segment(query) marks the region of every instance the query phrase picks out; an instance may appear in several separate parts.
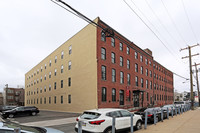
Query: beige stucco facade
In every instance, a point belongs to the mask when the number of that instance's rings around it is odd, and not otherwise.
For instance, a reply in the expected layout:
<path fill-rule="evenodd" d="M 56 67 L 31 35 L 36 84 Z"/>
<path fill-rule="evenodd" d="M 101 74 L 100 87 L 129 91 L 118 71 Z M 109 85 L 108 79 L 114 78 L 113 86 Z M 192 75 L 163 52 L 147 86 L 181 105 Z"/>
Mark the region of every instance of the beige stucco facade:
<path fill-rule="evenodd" d="M 81 112 L 84 110 L 90 109 L 97 108 L 97 63 L 96 54 L 97 32 L 97 28 L 92 25 L 88 25 L 80 31 L 53 52 L 38 64 L 25 74 L 25 106 L 36 106 L 42 110 L 50 110 L 70 112 Z M 68 78 L 71 78 L 71 86 L 68 85 Z M 69 63 L 71 60 L 71 69 L 68 71 Z M 63 80 L 63 88 L 61 88 L 61 80 Z M 61 73 L 61 67 L 63 64 L 63 73 Z M 69 94 L 71 97 L 71 103 L 69 103 Z M 69 54 L 69 49 L 71 46 L 71 54 Z M 63 103 L 61 103 L 61 95 L 63 98 Z M 60 59 L 63 51 L 63 59 Z M 57 55 L 57 63 L 54 62 Z M 56 89 L 53 88 L 56 81 Z M 51 78 L 49 78 L 49 74 L 51 71 Z M 51 85 L 51 89 L 49 91 L 49 85 Z M 51 100 L 51 103 L 49 103 L 49 96 Z M 56 68 L 56 77 L 54 74 Z M 51 59 L 51 67 L 49 65 Z M 44 78 L 46 74 L 46 81 Z M 46 63 L 46 69 L 44 68 Z M 45 90 L 45 85 L 46 87 L 46 93 Z M 55 101 L 55 96 L 56 98 L 56 104 Z M 42 81 L 40 80 L 42 76 Z M 46 103 L 44 102 L 46 98 Z"/>

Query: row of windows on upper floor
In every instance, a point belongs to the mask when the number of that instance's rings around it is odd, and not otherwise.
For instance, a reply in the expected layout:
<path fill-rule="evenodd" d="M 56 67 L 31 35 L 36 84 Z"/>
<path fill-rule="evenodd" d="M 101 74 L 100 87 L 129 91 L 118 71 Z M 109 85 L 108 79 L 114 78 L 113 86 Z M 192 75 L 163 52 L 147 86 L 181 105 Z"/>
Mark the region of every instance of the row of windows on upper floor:
<path fill-rule="evenodd" d="M 108 80 L 107 79 L 107 73 L 106 66 L 102 65 L 101 70 L 101 79 L 104 81 Z M 112 68 L 111 73 L 111 80 L 112 82 L 116 82 L 116 69 Z M 120 71 L 120 83 L 123 84 L 124 84 L 124 79 L 125 81 L 124 76 L 125 78 L 124 73 L 125 72 Z M 152 81 L 150 81 L 146 79 L 146 89 L 150 88 L 151 90 L 152 88 Z M 131 85 L 131 76 L 128 72 L 127 77 L 127 85 Z M 137 86 L 138 88 L 139 84 L 139 80 L 138 76 L 135 76 L 135 86 Z M 142 77 L 140 81 L 140 85 L 143 89 L 144 85 L 144 80 Z M 165 89 L 163 89 L 163 87 L 164 86 L 160 85 L 160 90 L 163 90 L 161 91 L 166 90 L 167 90 L 167 86 Z M 159 85 L 154 84 L 154 88 L 158 90 Z"/>
<path fill-rule="evenodd" d="M 172 76 L 170 73 L 161 66 L 156 63 L 153 64 L 154 68 L 155 69 L 156 69 L 162 72 L 167 74 L 168 76 Z M 106 49 L 102 47 L 101 50 L 101 59 L 102 57 L 103 55 L 103 58 L 106 58 Z M 105 34 L 103 31 L 101 34 L 101 39 L 102 41 L 106 41 Z M 115 47 L 115 40 L 112 36 L 111 39 L 111 46 Z M 120 42 L 119 45 L 119 50 L 122 51 L 123 51 L 123 43 Z M 150 60 L 149 61 L 149 63 L 147 58 L 145 58 L 145 59 L 145 64 L 148 65 L 148 63 L 151 67 L 151 63 L 152 64 Z M 127 45 L 126 50 L 127 55 L 130 55 L 130 49 Z M 138 59 L 139 58 L 138 56 L 138 52 L 135 51 L 135 59 Z M 143 62 L 143 57 L 141 54 L 140 57 L 140 62 Z M 112 51 L 111 58 L 116 55 L 115 54 L 114 52 L 113 52 Z"/>
<path fill-rule="evenodd" d="M 154 98 L 155 102 L 156 100 L 159 101 L 159 100 L 162 101 L 169 100 L 169 101 L 173 100 L 173 96 L 170 96 L 158 94 L 154 94 Z M 106 102 L 108 98 L 107 94 L 107 90 L 108 91 L 106 87 L 102 87 L 101 94 L 101 100 L 102 102 Z M 111 101 L 114 102 L 119 101 L 116 98 L 117 97 L 117 93 L 115 88 L 112 88 L 111 97 Z M 132 95 L 130 90 L 129 91 L 127 94 L 128 95 L 127 97 L 127 101 L 131 101 L 131 95 L 132 97 L 133 96 L 132 99 L 134 100 L 132 101 L 137 101 L 137 97 L 135 97 L 134 98 L 133 93 Z M 124 90 L 120 90 L 118 96 L 120 97 L 118 98 L 124 98 L 124 92 Z M 146 92 L 146 99 L 147 103 L 149 101 L 149 97 L 153 97 L 153 96 L 149 96 L 149 94 L 150 93 Z M 145 98 L 144 94 L 145 94 L 143 91 L 142 96 L 144 101 L 144 96 Z M 120 101 L 124 101 L 124 99 L 119 99 L 121 100 Z M 121 97 L 119 96 L 123 96 L 123 97 Z"/>
<path fill-rule="evenodd" d="M 71 70 L 72 66 L 72 64 L 70 60 L 68 63 L 68 70 Z M 62 74 L 64 72 L 64 68 L 62 64 L 61 66 L 60 73 Z M 28 85 L 27 83 L 27 88 L 31 86 L 33 86 L 33 81 L 31 81 Z M 38 81 L 34 80 L 34 85 L 37 83 L 39 83 L 39 79 L 36 80 Z M 48 76 L 50 80 L 52 74 L 53 73 L 49 72 L 49 76 Z M 55 77 L 57 74 L 57 69 L 55 69 L 54 74 Z M 45 73 L 44 80 L 48 79 L 47 78 L 46 74 Z M 42 82 L 42 77 L 41 75 L 40 82 Z"/>
<path fill-rule="evenodd" d="M 106 66 L 102 65 L 101 68 L 101 74 L 102 80 L 106 80 L 107 74 Z M 112 82 L 116 82 L 116 69 L 112 68 L 112 72 L 111 70 L 112 76 Z M 159 80 L 163 82 L 169 83 L 169 84 L 173 85 L 173 82 L 164 78 L 161 76 L 159 76 Z M 152 71 L 149 71 L 147 68 L 146 70 L 146 74 L 144 75 L 148 76 L 148 74 L 151 78 L 152 76 Z M 123 76 L 124 74 L 121 70 L 120 75 L 120 83 L 123 83 Z M 130 74 L 127 74 L 127 75 L 128 85 L 130 81 Z M 135 64 L 136 66 L 135 72 L 138 72 L 138 68 L 137 66 L 139 65 Z M 157 75 L 155 74 L 154 73 L 154 78 L 156 78 L 156 75 L 158 80 L 158 73 Z M 141 67 L 141 74 L 143 74 L 143 67 Z"/>
<path fill-rule="evenodd" d="M 40 71 L 38 68 L 36 73 L 36 71 L 33 71 L 35 72 L 30 75 L 28 75 L 27 80 L 31 78 L 37 74 L 39 74 L 39 71 L 43 72 L 41 71 L 43 71 L 43 67 L 41 65 Z M 70 45 L 69 48 L 69 55 L 73 54 L 72 53 L 72 45 Z M 61 57 L 59 58 L 63 59 L 64 57 L 64 51 L 61 52 Z M 52 63 L 51 59 L 49 62 L 49 67 L 51 67 Z M 57 63 L 57 56 L 55 56 L 55 58 L 54 62 Z M 45 64 L 44 67 L 45 70 L 47 68 L 47 64 Z M 69 61 L 69 65 L 71 62 L 72 61 Z"/>
<path fill-rule="evenodd" d="M 27 104 L 30 105 L 30 104 L 43 104 L 43 98 L 39 98 L 38 100 L 38 97 L 37 99 L 33 99 L 29 100 L 31 99 L 27 100 Z M 48 101 L 48 105 L 49 104 L 53 103 L 51 101 L 51 97 L 49 97 L 46 98 L 45 96 L 44 99 L 44 104 L 47 104 L 47 99 L 48 98 L 49 100 Z M 63 104 L 64 102 L 64 96 L 61 95 L 60 98 L 60 103 Z M 68 95 L 68 104 L 71 104 L 72 100 L 71 102 L 71 95 Z M 57 96 L 54 96 L 54 104 L 57 104 Z M 41 103 L 39 103 L 39 99 L 40 99 L 40 102 Z"/>
<path fill-rule="evenodd" d="M 44 91 L 42 87 L 41 87 L 39 91 L 39 88 L 32 90 L 27 91 L 27 96 L 34 95 L 38 95 L 36 94 L 40 93 L 44 92 L 42 91 L 47 92 L 47 88 L 48 87 L 44 86 Z M 72 84 L 72 80 L 70 76 L 68 79 L 68 86 L 69 88 Z M 62 88 L 64 87 L 64 83 L 62 79 L 60 82 L 60 86 L 58 87 Z M 57 82 L 54 82 L 54 90 L 58 89 L 58 88 Z M 50 83 L 49 86 L 48 90 L 51 91 L 52 88 Z"/>

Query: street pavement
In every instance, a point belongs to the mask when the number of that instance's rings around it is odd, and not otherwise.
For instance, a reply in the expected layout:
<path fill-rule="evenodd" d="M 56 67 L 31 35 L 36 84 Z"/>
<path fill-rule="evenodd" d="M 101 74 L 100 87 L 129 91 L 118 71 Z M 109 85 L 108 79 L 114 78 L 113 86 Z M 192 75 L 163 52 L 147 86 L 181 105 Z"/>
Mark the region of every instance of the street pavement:
<path fill-rule="evenodd" d="M 195 110 L 191 110 L 184 113 L 180 115 L 175 116 L 172 118 L 171 116 L 169 119 L 165 119 L 164 122 L 160 122 L 155 125 L 147 126 L 147 129 L 143 129 L 136 132 L 139 133 L 200 133 L 200 125 L 199 127 L 200 121 L 200 108 L 196 108 Z"/>

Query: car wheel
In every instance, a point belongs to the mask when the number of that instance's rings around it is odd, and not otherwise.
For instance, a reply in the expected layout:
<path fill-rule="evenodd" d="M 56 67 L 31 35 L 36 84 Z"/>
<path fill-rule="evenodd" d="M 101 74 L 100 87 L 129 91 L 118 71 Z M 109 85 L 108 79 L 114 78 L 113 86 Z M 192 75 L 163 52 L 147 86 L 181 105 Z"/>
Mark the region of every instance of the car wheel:
<path fill-rule="evenodd" d="M 139 119 L 136 124 L 136 130 L 138 130 L 142 128 L 142 123 Z"/>
<path fill-rule="evenodd" d="M 8 114 L 10 115 L 7 117 L 12 118 L 15 116 L 13 114 Z"/>
<path fill-rule="evenodd" d="M 107 128 L 109 129 L 105 129 L 107 130 L 103 133 L 112 133 L 112 128 Z"/>
<path fill-rule="evenodd" d="M 36 112 L 32 112 L 31 115 L 34 116 L 36 115 Z"/>

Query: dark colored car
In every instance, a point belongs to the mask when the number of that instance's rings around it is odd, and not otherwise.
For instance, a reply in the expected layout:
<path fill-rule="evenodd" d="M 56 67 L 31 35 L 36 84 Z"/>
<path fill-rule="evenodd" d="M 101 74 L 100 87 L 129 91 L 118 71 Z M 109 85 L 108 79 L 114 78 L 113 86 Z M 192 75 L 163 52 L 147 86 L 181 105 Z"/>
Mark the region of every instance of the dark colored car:
<path fill-rule="evenodd" d="M 0 112 L 4 111 L 11 110 L 17 107 L 18 106 L 11 106 L 8 105 L 4 106 L 0 106 Z"/>
<path fill-rule="evenodd" d="M 37 107 L 33 106 L 19 106 L 21 107 L 17 107 L 11 110 L 5 111 L 2 112 L 2 117 L 4 118 L 8 118 L 6 117 L 12 118 L 16 116 L 32 115 L 34 116 L 35 114 L 36 116 L 38 112 L 39 114 L 39 109 Z"/>
<path fill-rule="evenodd" d="M 153 111 L 156 111 L 156 117 L 157 121 L 161 120 L 161 108 L 159 107 L 156 107 L 152 108 L 142 108 L 140 109 L 136 112 L 133 114 L 137 114 L 142 116 L 143 122 L 145 119 L 145 114 L 147 111 L 147 121 L 150 122 L 154 122 L 154 115 Z M 167 116 L 166 111 L 163 111 L 163 118 L 166 118 Z"/>

